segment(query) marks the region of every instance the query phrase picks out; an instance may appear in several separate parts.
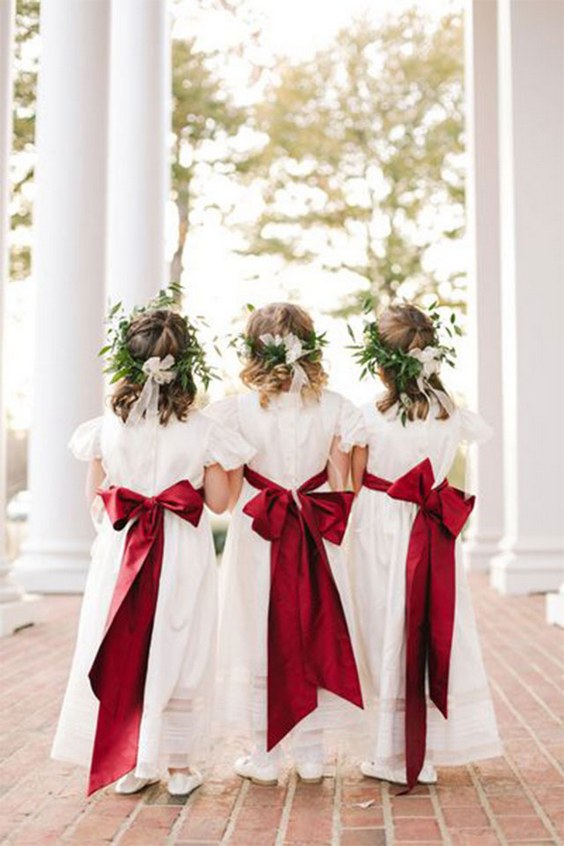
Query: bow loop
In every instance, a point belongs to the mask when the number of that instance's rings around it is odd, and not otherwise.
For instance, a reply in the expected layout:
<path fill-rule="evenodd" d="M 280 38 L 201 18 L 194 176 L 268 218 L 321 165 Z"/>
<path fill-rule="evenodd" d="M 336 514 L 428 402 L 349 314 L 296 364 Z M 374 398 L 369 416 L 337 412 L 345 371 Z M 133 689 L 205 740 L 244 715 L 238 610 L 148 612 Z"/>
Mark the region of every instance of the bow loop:
<path fill-rule="evenodd" d="M 389 496 L 395 499 L 412 502 L 421 506 L 423 506 L 432 490 L 435 479 L 433 470 L 430 460 L 427 458 L 421 462 L 395 481 L 391 483 L 387 492 Z"/>
<path fill-rule="evenodd" d="M 244 506 L 243 512 L 252 518 L 252 529 L 264 539 L 270 541 L 276 540 L 281 537 L 289 509 L 296 506 L 291 493 L 282 489 L 278 490 L 263 489 Z"/>
<path fill-rule="evenodd" d="M 344 537 L 355 494 L 351 492 L 338 492 L 326 492 L 320 493 L 314 492 L 306 494 L 300 493 L 299 496 L 305 507 L 309 505 L 314 514 L 317 527 L 321 536 L 332 543 L 340 545 Z"/>

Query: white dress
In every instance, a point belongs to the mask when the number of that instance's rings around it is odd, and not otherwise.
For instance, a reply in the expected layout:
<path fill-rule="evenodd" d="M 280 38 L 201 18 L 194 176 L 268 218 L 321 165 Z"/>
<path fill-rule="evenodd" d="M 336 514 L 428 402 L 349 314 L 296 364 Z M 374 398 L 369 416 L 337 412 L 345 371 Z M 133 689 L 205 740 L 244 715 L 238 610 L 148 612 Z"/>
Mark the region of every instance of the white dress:
<path fill-rule="evenodd" d="M 214 683 L 217 619 L 217 567 L 210 524 L 205 510 L 197 528 L 165 510 L 163 560 L 145 684 L 136 773 L 140 777 L 153 777 L 165 766 L 185 767 L 201 757 L 205 752 Z M 104 485 L 124 486 L 150 497 L 185 478 L 197 489 L 202 486 L 205 466 L 218 463 L 228 470 L 243 464 L 255 452 L 237 435 L 223 429 L 195 409 L 183 423 L 174 418 L 166 426 L 141 423 L 127 428 L 118 417 L 110 413 L 79 426 L 69 444 L 75 456 L 86 461 L 101 457 L 107 478 Z M 90 689 L 88 674 L 102 638 L 128 529 L 115 532 L 98 498 L 96 505 L 97 536 L 92 549 L 92 558 L 83 600 L 75 652 L 51 756 L 85 766 L 90 764 L 99 703 Z"/>
<path fill-rule="evenodd" d="M 250 517 L 243 513 L 243 506 L 259 492 L 245 480 L 239 500 L 232 516 L 220 571 L 220 624 L 218 716 L 221 728 L 228 728 L 237 738 L 254 742 L 256 753 L 264 752 L 266 735 L 267 625 L 270 588 L 270 562 L 271 544 L 253 531 Z M 272 400 L 266 410 L 260 407 L 258 395 L 251 393 L 223 400 L 209 407 L 206 412 L 243 436 L 257 451 L 249 464 L 250 468 L 287 489 L 295 489 L 326 467 L 334 436 L 341 436 L 340 449 L 345 452 L 351 451 L 355 429 L 363 430 L 359 410 L 339 394 L 326 390 L 318 401 L 304 401 L 296 394 L 282 393 Z M 293 729 L 288 738 L 296 760 L 313 759 L 322 753 L 322 730 L 360 722 L 361 714 L 358 708 L 322 689 L 319 693 L 319 707 Z M 353 621 L 351 596 L 342 548 L 325 540 L 331 570 L 338 588 L 351 635 Z M 330 490 L 327 484 L 318 490 Z"/>
<path fill-rule="evenodd" d="M 404 740 L 405 693 L 405 596 L 406 558 L 412 525 L 417 512 L 416 504 L 392 499 L 385 493 L 363 487 L 355 502 L 349 527 L 348 545 L 363 668 L 367 671 L 365 698 L 372 746 L 370 760 L 395 770 L 405 767 Z M 427 761 L 437 765 L 457 765 L 502 754 L 495 716 L 483 663 L 469 590 L 457 543 L 456 556 L 456 601 L 448 696 L 448 721 L 429 700 L 427 706 Z M 479 415 L 457 408 L 448 420 L 437 420 L 435 407 L 425 421 L 418 420 L 402 425 L 394 408 L 382 415 L 374 402 L 363 407 L 368 453 L 367 472 L 392 482 L 426 458 L 431 460 L 436 486 L 447 476 L 460 443 L 485 440 L 492 432 Z"/>

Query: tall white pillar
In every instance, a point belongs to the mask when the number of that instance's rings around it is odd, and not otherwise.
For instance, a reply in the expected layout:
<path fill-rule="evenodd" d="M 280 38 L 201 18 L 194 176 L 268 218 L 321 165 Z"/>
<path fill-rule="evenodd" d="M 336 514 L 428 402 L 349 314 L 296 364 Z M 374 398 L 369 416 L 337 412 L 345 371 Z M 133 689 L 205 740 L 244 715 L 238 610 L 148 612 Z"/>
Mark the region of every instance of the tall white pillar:
<path fill-rule="evenodd" d="M 108 227 L 108 294 L 112 301 L 122 300 L 128 309 L 151 298 L 168 282 L 165 270 L 165 213 L 168 184 L 168 146 L 170 127 L 170 36 L 166 0 L 120 0 L 112 5 L 110 139 L 110 185 Z"/>
<path fill-rule="evenodd" d="M 5 445 L 6 441 L 3 373 L 6 357 L 3 343 L 5 314 L 4 305 L 5 286 L 9 276 L 9 164 L 12 141 L 12 121 L 13 85 L 12 74 L 15 0 L 0 0 L 0 636 L 10 634 L 18 628 L 35 622 L 38 608 L 35 599 L 23 594 L 22 590 L 11 579 L 10 568 L 6 555 L 6 460 Z"/>
<path fill-rule="evenodd" d="M 497 553 L 503 530 L 503 441 L 502 392 L 500 256 L 498 141 L 497 31 L 497 0 L 468 0 L 465 19 L 466 54 L 467 126 L 469 173 L 467 188 L 467 227 L 471 264 L 469 270 L 469 307 L 470 337 L 473 343 L 476 381 L 472 394 L 472 403 L 494 429 L 494 437 L 477 451 L 470 450 L 469 460 L 474 461 L 478 497 L 465 547 L 465 565 L 471 570 L 488 571 L 492 559 Z"/>
<path fill-rule="evenodd" d="M 564 321 L 564 158 L 562 154 L 564 131 L 564 3 L 551 0 L 499 0 L 499 47 L 502 270 L 505 481 L 505 533 L 501 553 L 492 564 L 492 584 L 503 593 L 523 593 L 556 589 L 564 577 L 564 439 L 561 434 L 564 411 L 562 336 Z"/>
<path fill-rule="evenodd" d="M 15 570 L 23 585 L 43 592 L 75 592 L 83 588 L 93 533 L 84 500 L 85 468 L 70 455 L 66 445 L 75 425 L 102 412 L 101 365 L 96 353 L 102 343 L 105 267 L 108 84 L 110 1 L 72 2 L 65 0 L 41 0 L 41 56 L 37 109 L 37 149 L 34 270 L 38 293 L 36 337 L 36 363 L 30 457 L 31 518 L 29 536 Z"/>

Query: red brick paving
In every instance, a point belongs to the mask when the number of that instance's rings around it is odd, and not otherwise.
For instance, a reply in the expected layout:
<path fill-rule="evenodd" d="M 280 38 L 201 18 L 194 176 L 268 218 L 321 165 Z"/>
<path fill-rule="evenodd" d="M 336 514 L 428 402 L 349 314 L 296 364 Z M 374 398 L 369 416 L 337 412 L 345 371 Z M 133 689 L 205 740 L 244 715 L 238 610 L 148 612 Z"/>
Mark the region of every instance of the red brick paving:
<path fill-rule="evenodd" d="M 161 786 L 150 787 L 139 797 L 118 797 L 109 790 L 84 800 L 85 775 L 82 770 L 48 760 L 48 754 L 70 660 L 79 602 L 77 597 L 54 597 L 44 600 L 45 622 L 0 641 L 1 690 L 0 696 L 0 843 L 10 846 L 104 846 L 324 846 L 430 846 L 441 843 L 451 846 L 531 846 L 561 843 L 564 836 L 564 737 L 562 732 L 564 648 L 563 632 L 545 625 L 543 597 L 501 598 L 489 589 L 485 577 L 471 577 L 483 645 L 505 747 L 505 758 L 462 768 L 441 770 L 437 787 L 418 787 L 410 796 L 396 796 L 396 788 L 359 777 L 353 762 L 341 763 L 321 785 L 304 785 L 288 772 L 277 788 L 259 788 L 232 776 L 225 762 L 219 763 L 204 786 L 187 801 L 172 800 Z"/>

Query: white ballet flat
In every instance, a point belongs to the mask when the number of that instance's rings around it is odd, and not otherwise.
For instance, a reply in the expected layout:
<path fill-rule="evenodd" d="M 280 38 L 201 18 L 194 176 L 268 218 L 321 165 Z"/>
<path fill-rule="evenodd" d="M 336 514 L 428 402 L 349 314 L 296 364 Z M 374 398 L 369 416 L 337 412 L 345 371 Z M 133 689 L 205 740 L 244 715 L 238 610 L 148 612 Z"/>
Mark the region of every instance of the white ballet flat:
<path fill-rule="evenodd" d="M 304 762 L 300 764 L 296 764 L 297 773 L 300 779 L 305 783 L 309 783 L 314 784 L 322 782 L 323 778 L 324 768 L 322 763 L 310 762 Z"/>
<path fill-rule="evenodd" d="M 394 769 L 378 763 L 367 761 L 363 761 L 360 766 L 361 772 L 364 776 L 403 785 L 407 784 L 405 769 Z M 437 773 L 434 767 L 430 764 L 425 764 L 422 769 L 418 777 L 418 782 L 422 784 L 435 784 L 437 781 Z"/>
<path fill-rule="evenodd" d="M 134 794 L 149 785 L 154 784 L 159 781 L 159 778 L 148 779 L 136 777 L 133 770 L 120 778 L 117 782 L 114 789 L 117 794 L 124 795 Z"/>
<path fill-rule="evenodd" d="M 176 772 L 168 775 L 167 784 L 168 793 L 172 796 L 184 796 L 191 793 L 203 784 L 203 775 L 199 772 L 195 770 L 189 773 Z"/>
<path fill-rule="evenodd" d="M 278 782 L 278 769 L 276 765 L 272 764 L 266 764 L 260 765 L 254 760 L 252 756 L 244 756 L 239 758 L 235 761 L 234 768 L 237 775 L 250 780 L 255 784 L 265 786 L 275 786 Z"/>

